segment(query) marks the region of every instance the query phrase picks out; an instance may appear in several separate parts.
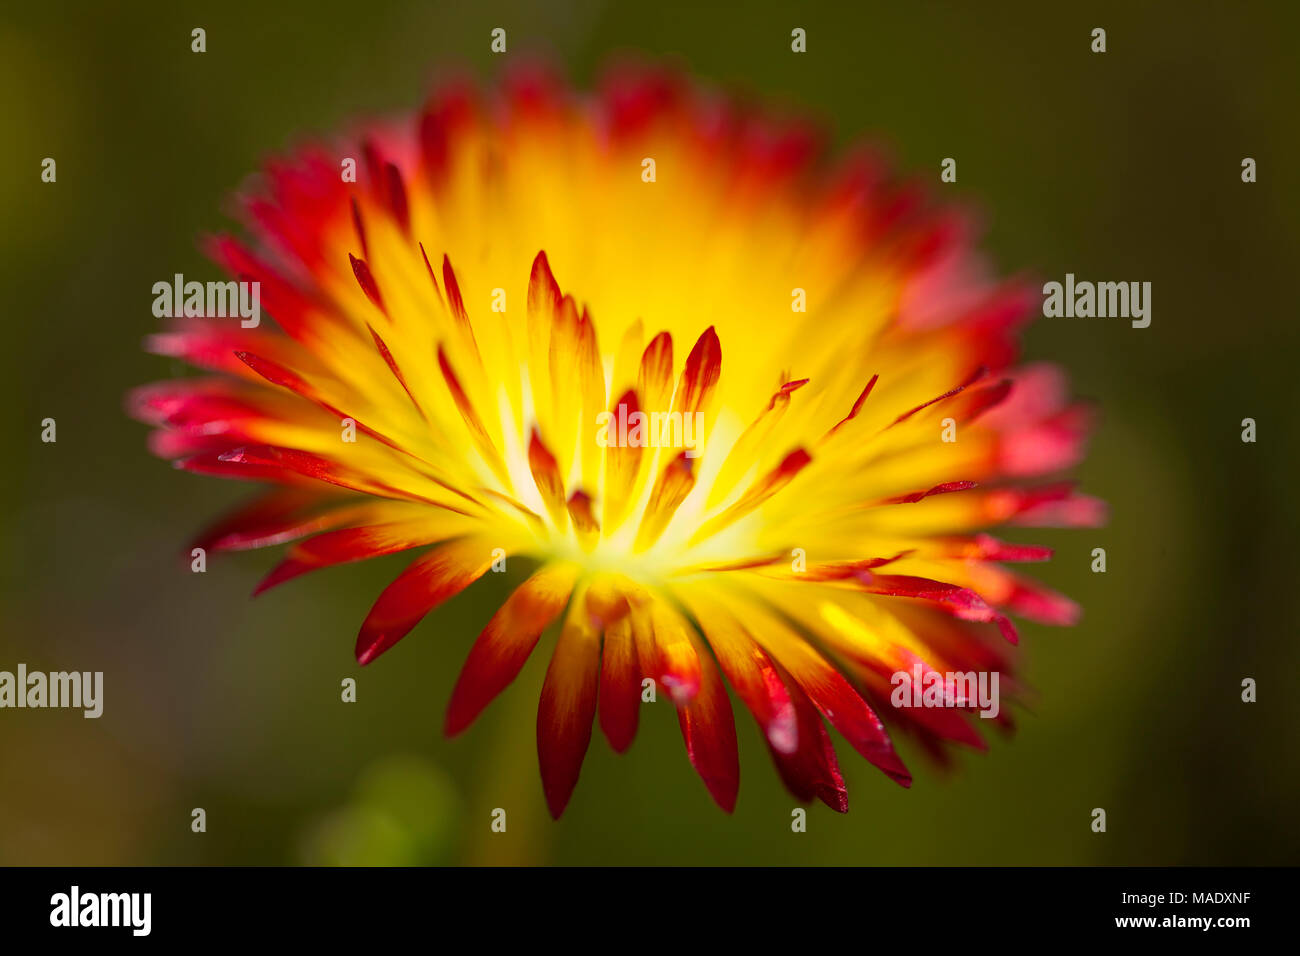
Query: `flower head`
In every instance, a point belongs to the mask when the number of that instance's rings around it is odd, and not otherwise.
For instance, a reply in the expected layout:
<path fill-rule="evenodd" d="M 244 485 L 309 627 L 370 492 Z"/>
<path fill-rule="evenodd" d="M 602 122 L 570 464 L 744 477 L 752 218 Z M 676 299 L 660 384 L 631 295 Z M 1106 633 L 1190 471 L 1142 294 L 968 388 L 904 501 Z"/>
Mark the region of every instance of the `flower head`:
<path fill-rule="evenodd" d="M 361 625 L 355 655 L 365 665 L 393 646 L 432 610 L 508 559 L 536 561 L 536 571 L 508 597 L 473 645 L 448 707 L 446 731 L 459 733 L 511 682 L 550 625 L 557 635 L 540 699 L 537 733 L 543 788 L 554 816 L 564 810 L 597 721 L 616 751 L 632 743 L 646 680 L 676 707 L 690 760 L 719 806 L 732 809 L 740 772 L 728 685 L 757 721 L 782 778 L 797 798 L 848 808 L 827 723 L 895 782 L 910 783 L 879 714 L 941 755 L 946 741 L 982 746 L 970 707 L 891 708 L 897 673 L 1007 672 L 1014 616 L 1069 624 L 1076 607 L 1003 566 L 1048 558 L 1046 549 L 1005 543 L 986 533 L 995 524 L 1087 524 L 1099 519 L 1100 504 L 1046 478 L 1077 461 L 1087 424 L 1052 367 L 1015 368 L 1015 335 L 1033 300 L 1022 283 L 994 281 L 972 249 L 968 219 L 934 204 L 868 153 L 828 164 L 814 129 L 760 115 L 660 71 L 614 73 L 595 97 L 578 97 L 537 73 L 521 73 L 490 95 L 448 84 L 410 122 L 370 127 L 356 140 L 267 165 L 264 184 L 242 201 L 255 244 L 223 236 L 210 242 L 212 256 L 240 281 L 255 282 L 278 331 L 211 315 L 178 319 L 148 345 L 213 373 L 144 387 L 132 395 L 133 413 L 154 425 L 152 448 L 188 471 L 265 483 L 271 488 L 203 534 L 198 545 L 216 551 L 293 543 L 258 591 L 319 568 L 415 548 L 419 555 L 382 593 Z"/>

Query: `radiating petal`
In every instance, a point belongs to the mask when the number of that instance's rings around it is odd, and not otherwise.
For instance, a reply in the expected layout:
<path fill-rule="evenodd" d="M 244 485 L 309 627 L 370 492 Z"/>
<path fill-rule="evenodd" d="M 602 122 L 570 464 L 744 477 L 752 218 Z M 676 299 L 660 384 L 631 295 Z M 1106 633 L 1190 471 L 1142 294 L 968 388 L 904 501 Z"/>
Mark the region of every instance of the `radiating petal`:
<path fill-rule="evenodd" d="M 637 731 L 642 689 L 642 671 L 638 656 L 631 615 L 625 615 L 605 628 L 601 662 L 599 701 L 599 713 L 601 727 L 611 747 L 622 754 L 630 745 Z"/>
<path fill-rule="evenodd" d="M 402 638 L 433 608 L 464 590 L 492 566 L 496 549 L 503 547 L 500 538 L 484 535 L 470 535 L 439 546 L 415 561 L 384 590 L 363 623 L 356 643 L 356 658 L 361 665 L 368 664 Z"/>
<path fill-rule="evenodd" d="M 716 803 L 729 814 L 734 808 L 739 785 L 739 762 L 734 720 L 729 700 L 716 666 L 697 644 L 697 660 L 700 666 L 699 690 L 692 698 L 678 707 L 679 722 L 689 759 Z M 690 641 L 697 643 L 692 634 Z"/>
<path fill-rule="evenodd" d="M 600 635 L 588 618 L 582 594 L 575 594 L 548 668 L 539 703 L 537 726 L 537 742 L 541 775 L 548 806 L 553 817 L 558 819 L 566 806 L 578 779 L 583 760 L 589 745 L 595 713 L 600 672 Z"/>
<path fill-rule="evenodd" d="M 569 599 L 578 571 L 576 565 L 556 562 L 543 567 L 511 594 L 475 642 L 453 691 L 447 713 L 444 730 L 448 736 L 454 736 L 466 728 L 490 702 L 516 677 L 543 632 L 563 611 Z"/>

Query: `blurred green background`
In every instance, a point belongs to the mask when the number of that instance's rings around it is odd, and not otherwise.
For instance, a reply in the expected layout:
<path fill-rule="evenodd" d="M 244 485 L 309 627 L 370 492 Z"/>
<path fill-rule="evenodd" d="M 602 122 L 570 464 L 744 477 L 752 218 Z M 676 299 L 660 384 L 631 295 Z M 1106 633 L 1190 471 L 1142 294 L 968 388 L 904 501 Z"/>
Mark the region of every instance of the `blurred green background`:
<path fill-rule="evenodd" d="M 4 314 L 0 668 L 104 670 L 105 716 L 94 722 L 68 711 L 0 711 L 0 864 L 440 862 L 552 863 L 1135 864 L 1300 862 L 1296 578 L 1296 344 L 1298 20 L 1294 4 L 968 4 L 791 5 L 760 0 L 731 9 L 693 3 L 222 3 L 8 4 L 0 18 L 0 274 Z M 474 636 L 512 584 L 492 575 L 428 620 L 377 665 L 359 670 L 351 656 L 356 627 L 403 557 L 323 572 L 251 602 L 247 594 L 276 556 L 261 552 L 214 560 L 201 576 L 176 560 L 189 536 L 247 489 L 175 472 L 145 452 L 145 429 L 120 411 L 125 390 L 175 372 L 139 345 L 154 327 L 151 284 L 176 272 L 217 278 L 194 244 L 199 233 L 227 227 L 225 197 L 270 154 L 355 116 L 416 108 L 438 68 L 459 64 L 489 79 L 523 50 L 543 50 L 582 84 L 619 50 L 674 57 L 698 76 L 811 109 L 833 124 L 837 139 L 882 138 L 905 168 L 937 174 L 942 157 L 957 157 L 959 183 L 945 188 L 986 211 L 987 248 L 1002 270 L 1153 282 L 1153 325 L 1142 331 L 1115 320 L 1040 320 L 1026 336 L 1027 357 L 1056 359 L 1103 412 L 1082 486 L 1112 505 L 1108 528 L 1032 535 L 1060 550 L 1040 576 L 1084 605 L 1084 623 L 1072 631 L 1025 625 L 1022 670 L 1035 691 L 1015 736 L 938 774 L 904 741 L 918 781 L 903 792 L 841 745 L 852 810 L 846 818 L 812 807 L 806 835 L 790 833 L 790 807 L 751 720 L 738 712 L 743 782 L 734 817 L 717 812 L 687 763 L 670 705 L 647 706 L 637 745 L 617 758 L 597 733 L 565 819 L 547 817 L 536 769 L 534 719 L 548 643 L 470 732 L 448 743 L 438 729 L 451 685 Z M 507 28 L 511 53 L 490 56 L 489 31 Z M 1089 573 L 1091 548 L 1108 549 L 1109 573 Z M 339 703 L 340 680 L 358 678 L 358 703 Z M 40 443 L 39 421 L 57 418 L 58 444 Z M 1089 52 L 1092 27 L 1108 29 L 1108 53 Z M 1259 703 L 1240 703 L 1240 681 L 1259 680 Z M 44 156 L 58 159 L 57 185 L 39 182 Z M 808 30 L 808 53 L 789 52 L 792 27 Z M 1240 182 L 1242 157 L 1258 160 L 1259 183 Z M 190 833 L 190 808 L 206 808 L 208 832 Z M 1091 808 L 1107 808 L 1108 833 L 1090 832 Z M 206 28 L 208 53 L 190 53 L 192 27 Z M 1239 422 L 1256 418 L 1259 442 L 1242 444 Z M 507 834 L 489 831 L 494 807 L 509 811 Z"/>

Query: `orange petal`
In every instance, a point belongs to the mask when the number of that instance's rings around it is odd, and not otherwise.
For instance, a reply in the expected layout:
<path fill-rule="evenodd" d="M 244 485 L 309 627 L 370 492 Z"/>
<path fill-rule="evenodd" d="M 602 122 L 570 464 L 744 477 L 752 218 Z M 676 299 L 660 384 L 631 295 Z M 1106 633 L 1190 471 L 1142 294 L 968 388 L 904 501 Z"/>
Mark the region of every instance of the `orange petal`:
<path fill-rule="evenodd" d="M 257 595 L 279 584 L 308 572 L 331 566 L 399 552 L 445 540 L 463 528 L 463 522 L 452 520 L 454 516 L 448 513 L 445 520 L 409 519 L 336 530 L 317 535 L 293 547 L 284 561 L 278 565 L 258 584 L 253 593 Z"/>
<path fill-rule="evenodd" d="M 594 516 L 590 496 L 581 490 L 575 490 L 568 500 L 567 509 L 575 531 L 583 548 L 589 552 L 593 549 L 598 541 L 600 533 L 600 527 Z"/>
<path fill-rule="evenodd" d="M 739 785 L 739 762 L 734 719 L 727 693 L 715 663 L 701 647 L 697 649 L 697 660 L 700 666 L 699 691 L 692 699 L 678 708 L 679 723 L 690 762 L 700 776 L 713 799 L 727 813 L 733 812 Z M 698 639 L 691 634 L 688 639 L 698 646 Z"/>
<path fill-rule="evenodd" d="M 790 453 L 771 471 L 756 482 L 733 504 L 700 527 L 691 539 L 692 543 L 700 541 L 720 531 L 751 512 L 788 485 L 800 471 L 810 463 L 811 457 L 804 449 L 796 449 Z"/>
<path fill-rule="evenodd" d="M 618 436 L 610 436 L 606 453 L 605 498 L 603 523 L 608 533 L 616 530 L 622 523 L 640 485 L 639 480 L 647 459 L 642 446 L 619 442 Z M 628 421 L 640 409 L 637 393 L 633 390 L 629 390 L 622 395 L 611 411 L 613 419 L 608 428 L 617 429 L 619 421 Z"/>
<path fill-rule="evenodd" d="M 528 451 L 529 466 L 535 482 L 555 526 L 561 531 L 567 529 L 567 516 L 568 512 L 564 484 L 556 458 L 543 443 L 537 429 L 533 428 Z"/>
<path fill-rule="evenodd" d="M 644 401 L 646 411 L 666 410 L 672 396 L 673 380 L 673 347 L 671 335 L 663 330 L 646 347 L 642 355 L 638 374 L 637 391 Z"/>
<path fill-rule="evenodd" d="M 584 757 L 589 746 L 596 706 L 600 669 L 600 634 L 591 626 L 580 593 L 573 601 L 548 668 L 539 703 L 537 726 L 537 746 L 543 787 L 551 815 L 557 819 L 561 815 L 577 782 Z"/>
<path fill-rule="evenodd" d="M 759 415 L 742 433 L 728 452 L 722 467 L 710 488 L 705 505 L 710 508 L 725 500 L 763 450 L 771 444 L 775 430 L 782 420 L 790 404 L 790 396 L 810 380 L 805 379 L 795 382 L 785 382 L 772 396 L 768 404 Z"/>
<path fill-rule="evenodd" d="M 494 549 L 504 546 L 499 539 L 481 535 L 460 538 L 438 547 L 416 560 L 383 591 L 363 623 L 356 644 L 356 654 L 359 664 L 368 664 L 402 638 L 433 608 L 462 591 L 485 573 L 492 564 Z"/>
<path fill-rule="evenodd" d="M 840 429 L 858 416 L 867 399 L 873 390 L 879 378 L 879 374 L 874 374 L 855 401 L 848 415 L 829 430 L 823 438 L 823 442 L 827 441 Z"/>
<path fill-rule="evenodd" d="M 436 351 L 439 367 L 449 391 L 473 441 L 487 463 L 507 487 L 511 486 L 509 476 L 500 452 L 480 418 L 470 398 L 462 386 L 452 367 L 443 347 L 440 343 Z"/>
<path fill-rule="evenodd" d="M 695 697 L 701 687 L 703 666 L 697 642 L 693 639 L 690 625 L 664 601 L 654 601 L 650 606 L 650 619 L 653 635 L 652 675 L 669 693 L 675 703 L 681 705 Z"/>
<path fill-rule="evenodd" d="M 273 489 L 227 513 L 197 536 L 187 548 L 200 547 L 207 551 L 243 550 L 273 546 L 349 522 L 354 517 L 355 509 L 344 506 L 322 511 L 321 506 L 339 502 L 337 497 L 311 489 L 286 487 Z"/>
<path fill-rule="evenodd" d="M 491 701 L 516 677 L 544 630 L 559 616 L 568 601 L 577 573 L 577 566 L 567 563 L 545 565 L 516 590 L 511 595 L 496 613 L 473 646 L 451 696 L 445 723 L 445 734 L 454 736 L 466 728 Z"/>
<path fill-rule="evenodd" d="M 773 615 L 750 604 L 741 616 L 753 625 L 748 628 L 754 637 L 790 675 L 827 719 L 861 755 L 903 786 L 910 786 L 912 776 L 895 751 L 883 724 L 873 710 L 845 678 L 802 637 Z"/>
<path fill-rule="evenodd" d="M 681 504 L 694 488 L 695 480 L 692 461 L 684 451 L 671 461 L 665 468 L 654 485 L 632 550 L 638 552 L 645 551 L 658 540 Z"/>
<path fill-rule="evenodd" d="M 605 628 L 601 665 L 599 700 L 599 712 L 601 727 L 612 748 L 617 752 L 624 752 L 630 745 L 636 734 L 639 715 L 642 673 L 632 630 L 631 615 L 625 614 Z"/>
<path fill-rule="evenodd" d="M 795 711 L 798 727 L 798 749 L 792 754 L 786 755 L 773 751 L 774 762 L 785 785 L 800 801 L 819 799 L 833 810 L 845 814 L 848 810 L 847 789 L 839 768 L 833 744 L 821 717 L 807 695 L 772 661 L 778 676 L 783 682 Z"/>
<path fill-rule="evenodd" d="M 367 324 L 369 330 L 379 353 L 391 372 L 423 419 L 428 420 L 426 414 L 411 390 L 404 375 L 392 355 L 387 345 L 374 328 Z"/>
<path fill-rule="evenodd" d="M 683 416 L 702 411 L 715 388 L 720 377 L 721 367 L 721 354 L 720 343 L 714 327 L 710 326 L 699 338 L 688 357 L 673 400 L 673 411 L 681 412 Z"/>
<path fill-rule="evenodd" d="M 732 616 L 704 602 L 691 601 L 691 607 L 701 624 L 725 676 L 752 714 L 763 732 L 775 764 L 788 789 L 802 802 L 817 798 L 839 812 L 847 812 L 847 792 L 829 736 L 817 711 L 798 686 L 748 634 Z"/>
<path fill-rule="evenodd" d="M 349 254 L 349 258 L 355 278 L 366 296 L 379 311 L 388 315 L 380 292 L 369 267 L 364 259 L 359 259 Z"/>

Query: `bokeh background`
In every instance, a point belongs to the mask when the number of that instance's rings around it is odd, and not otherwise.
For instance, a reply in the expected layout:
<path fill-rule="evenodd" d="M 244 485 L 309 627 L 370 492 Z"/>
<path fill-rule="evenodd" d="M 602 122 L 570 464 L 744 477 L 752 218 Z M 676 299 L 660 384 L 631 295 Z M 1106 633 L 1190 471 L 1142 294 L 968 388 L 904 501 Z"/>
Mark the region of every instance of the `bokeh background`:
<path fill-rule="evenodd" d="M 0 668 L 104 670 L 105 716 L 93 722 L 72 711 L 0 711 L 0 864 L 470 863 L 1137 864 L 1300 863 L 1297 671 L 1297 169 L 1297 19 L 1295 4 L 853 4 L 547 3 L 159 2 L 6 4 L 0 19 L 0 329 L 0 414 L 3 418 Z M 512 584 L 493 575 L 428 619 L 377 665 L 361 671 L 351 657 L 356 625 L 404 557 L 331 570 L 250 602 L 249 590 L 275 558 L 266 552 L 216 559 L 198 576 L 176 558 L 189 536 L 246 489 L 175 472 L 145 452 L 145 429 L 121 413 L 123 392 L 176 370 L 139 349 L 154 320 L 151 285 L 174 274 L 217 278 L 194 244 L 199 233 L 227 227 L 225 197 L 270 154 L 358 115 L 415 109 L 438 70 L 456 64 L 489 80 L 524 50 L 544 51 L 575 81 L 586 84 L 619 50 L 674 57 L 695 75 L 819 113 L 842 143 L 866 136 L 888 143 L 901 165 L 936 177 L 942 157 L 958 158 L 958 184 L 942 188 L 986 211 L 988 252 L 1004 271 L 1153 282 L 1153 325 L 1140 331 L 1119 320 L 1040 320 L 1025 337 L 1027 357 L 1059 360 L 1103 413 L 1081 483 L 1112 506 L 1107 528 L 1035 534 L 1059 553 L 1040 575 L 1084 605 L 1084 622 L 1072 631 L 1025 625 L 1022 667 L 1036 694 L 1020 712 L 1017 734 L 939 774 L 903 741 L 917 784 L 903 792 L 841 746 L 852 809 L 847 818 L 813 806 L 806 835 L 790 833 L 790 807 L 751 721 L 739 712 L 743 786 L 734 817 L 716 811 L 686 761 L 670 705 L 647 707 L 637 745 L 618 758 L 597 734 L 565 819 L 549 821 L 537 777 L 533 722 L 548 644 L 468 734 L 448 743 L 439 732 L 445 701 L 471 641 Z M 492 57 L 488 32 L 506 27 L 511 52 Z M 340 680 L 358 677 L 359 702 L 340 704 Z M 1107 548 L 1109 573 L 1089 573 L 1091 548 Z M 508 808 L 508 834 L 490 833 L 491 808 Z M 40 443 L 39 421 L 57 418 L 58 444 Z M 1108 53 L 1089 52 L 1092 27 L 1108 29 Z M 44 156 L 58 159 L 58 184 L 38 180 Z M 790 53 L 792 27 L 808 30 L 808 53 Z M 1240 702 L 1240 681 L 1258 679 L 1259 703 Z M 1108 809 L 1108 833 L 1090 831 L 1091 808 Z M 208 832 L 190 833 L 190 808 L 207 810 Z M 192 27 L 206 28 L 208 53 L 190 53 Z M 1258 160 L 1258 183 L 1240 182 L 1244 156 Z M 1245 416 L 1258 420 L 1258 443 L 1239 441 Z"/>

